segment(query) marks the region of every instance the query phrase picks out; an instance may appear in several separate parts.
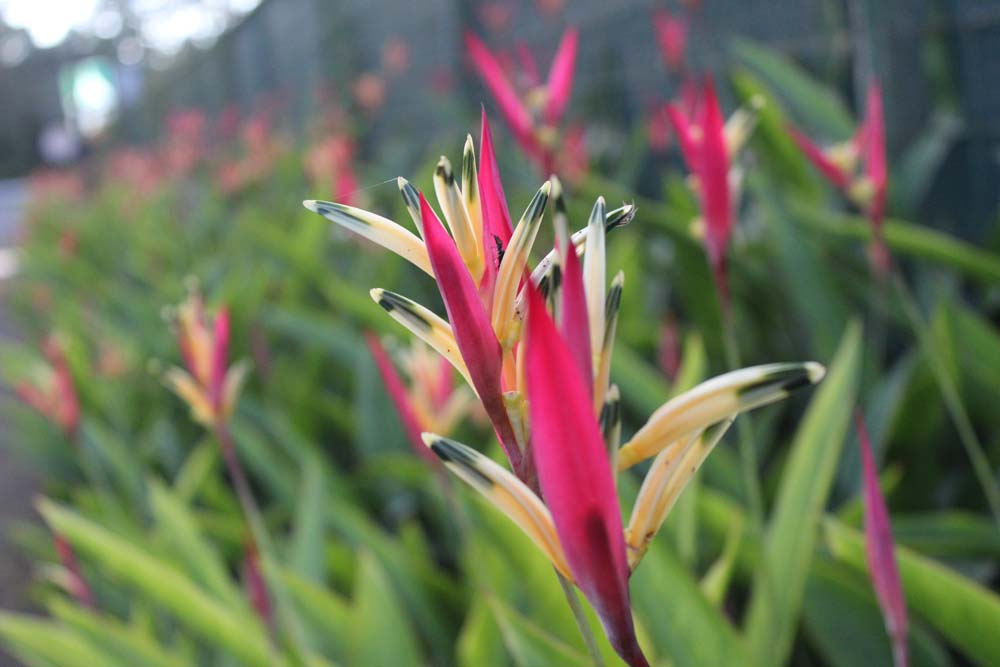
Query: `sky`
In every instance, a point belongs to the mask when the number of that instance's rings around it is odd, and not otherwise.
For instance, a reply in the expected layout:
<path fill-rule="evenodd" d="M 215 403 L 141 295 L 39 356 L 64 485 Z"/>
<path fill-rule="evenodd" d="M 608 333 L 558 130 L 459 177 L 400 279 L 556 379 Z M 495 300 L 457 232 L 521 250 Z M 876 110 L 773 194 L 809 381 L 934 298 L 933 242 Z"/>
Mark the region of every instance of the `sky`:
<path fill-rule="evenodd" d="M 145 47 L 167 54 L 175 52 L 188 40 L 198 43 L 208 43 L 222 32 L 231 18 L 249 12 L 261 0 L 126 0 L 131 10 L 139 19 L 139 31 Z M 0 16 L 7 25 L 27 29 L 35 48 L 49 48 L 62 42 L 73 29 L 105 39 L 113 38 L 123 29 L 122 17 L 100 0 L 0 0 Z"/>

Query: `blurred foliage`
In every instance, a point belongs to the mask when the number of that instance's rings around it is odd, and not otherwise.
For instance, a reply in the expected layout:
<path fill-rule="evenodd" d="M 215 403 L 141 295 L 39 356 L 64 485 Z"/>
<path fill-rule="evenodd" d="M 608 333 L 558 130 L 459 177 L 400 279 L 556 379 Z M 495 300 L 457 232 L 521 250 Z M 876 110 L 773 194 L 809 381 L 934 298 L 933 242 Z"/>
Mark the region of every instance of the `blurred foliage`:
<path fill-rule="evenodd" d="M 42 364 L 37 342 L 53 333 L 65 352 L 81 405 L 81 422 L 73 438 L 16 399 L 2 405 L 14 447 L 43 473 L 46 498 L 38 504 L 47 526 L 22 525 L 15 534 L 38 565 L 33 594 L 46 616 L 0 613 L 0 638 L 32 667 L 355 665 L 586 665 L 587 654 L 548 562 L 511 523 L 412 454 L 361 338 L 364 329 L 403 338 L 403 333 L 367 296 L 368 287 L 397 288 L 442 312 L 431 282 L 414 268 L 336 229 L 298 204 L 304 197 L 327 196 L 332 176 L 309 168 L 316 139 L 298 146 L 265 126 L 264 145 L 214 146 L 180 172 L 142 179 L 135 159 L 125 172 L 92 168 L 88 186 L 40 189 L 27 224 L 19 273 L 8 288 L 24 342 L 4 341 L 3 379 L 16 386 Z M 631 586 L 641 640 L 658 665 L 890 665 L 889 645 L 865 571 L 860 520 L 859 459 L 849 420 L 855 405 L 866 413 L 883 467 L 909 605 L 913 665 L 999 664 L 998 528 L 941 397 L 938 368 L 952 381 L 994 472 L 1000 462 L 1000 333 L 998 326 L 999 249 L 975 247 L 920 223 L 920 203 L 954 136 L 955 120 L 942 116 L 893 168 L 890 215 L 884 234 L 899 270 L 912 286 L 922 332 L 866 262 L 867 221 L 841 205 L 784 134 L 788 121 L 840 140 L 855 123 L 846 103 L 796 64 L 753 44 L 733 48 L 732 97 L 766 101 L 749 147 L 747 191 L 731 253 L 730 280 L 738 357 L 749 363 L 817 358 L 831 370 L 817 391 L 749 416 L 768 508 L 762 523 L 750 516 L 733 446 L 721 446 L 679 504 Z M 680 173 L 667 164 L 658 197 L 633 197 L 639 156 L 589 174 L 571 189 L 570 220 L 582 227 L 594 196 L 637 202 L 638 219 L 609 237 L 610 264 L 628 270 L 612 376 L 623 390 L 626 435 L 675 391 L 728 368 L 723 319 L 701 243 L 691 232 L 697 206 Z M 194 279 L 212 304 L 231 308 L 235 356 L 251 359 L 253 370 L 233 421 L 233 433 L 276 548 L 262 568 L 284 590 L 276 617 L 261 614 L 248 591 L 246 530 L 212 435 L 204 432 L 160 381 L 164 368 L 180 359 L 163 307 L 179 302 Z M 358 185 L 398 175 L 400 164 L 369 164 L 347 151 L 356 185 L 337 194 L 401 222 L 409 220 L 393 184 Z M 56 555 L 48 529 L 70 544 L 95 604 L 73 595 L 73 569 Z M 474 419 L 461 426 L 461 439 L 498 452 L 486 427 Z M 526 201 L 533 185 L 522 175 L 507 187 L 513 209 Z M 427 191 L 434 154 L 412 169 L 414 184 Z M 504 153 L 505 174 L 530 173 L 522 158 Z M 635 494 L 638 476 L 621 481 L 623 495 Z M 620 664 L 598 630 L 607 664 Z M 665 350 L 680 358 L 679 369 L 662 362 Z M 331 135 L 351 142 L 343 127 Z"/>

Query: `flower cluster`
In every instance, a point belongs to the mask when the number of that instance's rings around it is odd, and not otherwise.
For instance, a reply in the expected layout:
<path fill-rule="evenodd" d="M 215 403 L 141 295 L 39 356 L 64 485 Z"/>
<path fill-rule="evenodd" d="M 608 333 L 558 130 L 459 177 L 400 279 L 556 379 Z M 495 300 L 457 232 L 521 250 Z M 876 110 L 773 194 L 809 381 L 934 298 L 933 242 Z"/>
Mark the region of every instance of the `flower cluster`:
<path fill-rule="evenodd" d="M 186 370 L 178 367 L 172 367 L 166 371 L 165 381 L 174 393 L 187 403 L 195 420 L 207 427 L 212 428 L 228 419 L 232 412 L 249 368 L 245 361 L 228 366 L 230 329 L 228 311 L 224 307 L 212 319 L 205 311 L 204 303 L 200 295 L 192 291 L 185 302 L 178 306 L 174 315 L 178 343 Z"/>
<path fill-rule="evenodd" d="M 472 448 L 429 431 L 422 438 L 445 465 L 504 512 L 528 534 L 563 576 L 575 583 L 596 610 L 614 648 L 631 666 L 647 665 L 633 628 L 628 581 L 679 495 L 738 413 L 785 398 L 791 390 L 818 382 L 825 370 L 816 363 L 783 363 L 743 369 L 713 379 L 667 402 L 621 447 L 620 390 L 610 382 L 611 358 L 624 279 L 620 271 L 608 282 L 605 260 L 606 234 L 635 217 L 631 204 L 609 211 L 602 197 L 594 204 L 587 226 L 570 235 L 561 185 L 555 176 L 544 183 L 528 204 L 516 225 L 512 225 L 484 114 L 478 168 L 471 136 L 467 140 L 459 179 L 443 157 L 433 177 L 437 201 L 451 235 L 424 196 L 401 177 L 398 186 L 420 236 L 379 215 L 334 202 L 307 201 L 304 206 L 402 256 L 436 280 L 447 311 L 447 320 L 402 295 L 379 289 L 371 295 L 397 321 L 446 358 L 471 385 L 488 414 L 512 472 Z M 623 525 L 617 492 L 616 474 L 648 459 L 652 460 L 627 524 Z M 529 255 L 550 201 L 556 245 L 532 270 L 528 265 Z M 721 122 L 708 113 L 708 121 L 718 124 L 721 142 Z"/>
<path fill-rule="evenodd" d="M 17 384 L 15 390 L 18 397 L 52 422 L 70 439 L 74 439 L 79 429 L 81 410 L 76 388 L 64 350 L 56 337 L 51 336 L 42 344 L 42 351 L 49 364 L 38 366 L 33 380 L 23 380 Z"/>

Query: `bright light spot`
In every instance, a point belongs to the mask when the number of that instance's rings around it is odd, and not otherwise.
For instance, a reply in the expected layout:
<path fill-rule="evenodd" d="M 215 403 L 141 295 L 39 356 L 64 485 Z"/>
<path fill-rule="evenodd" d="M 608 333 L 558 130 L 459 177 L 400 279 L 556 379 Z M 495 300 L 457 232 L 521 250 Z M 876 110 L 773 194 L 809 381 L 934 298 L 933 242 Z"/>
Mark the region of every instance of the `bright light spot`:
<path fill-rule="evenodd" d="M 98 0 L 8 0 L 1 7 L 3 21 L 13 27 L 26 29 L 37 48 L 50 48 L 62 42 L 72 29 L 88 21 L 94 14 Z"/>
<path fill-rule="evenodd" d="M 72 98 L 78 126 L 81 132 L 86 135 L 91 135 L 103 129 L 110 121 L 117 102 L 117 93 L 102 62 L 92 59 L 77 65 L 72 82 Z"/>

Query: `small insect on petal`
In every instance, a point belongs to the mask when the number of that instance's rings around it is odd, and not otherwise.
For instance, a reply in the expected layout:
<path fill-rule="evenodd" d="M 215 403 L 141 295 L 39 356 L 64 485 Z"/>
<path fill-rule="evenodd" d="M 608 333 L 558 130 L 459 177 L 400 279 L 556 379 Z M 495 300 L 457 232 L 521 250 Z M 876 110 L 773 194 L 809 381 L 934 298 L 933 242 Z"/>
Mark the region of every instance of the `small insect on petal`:
<path fill-rule="evenodd" d="M 367 211 L 338 203 L 312 200 L 307 200 L 302 203 L 306 208 L 321 215 L 331 221 L 382 246 L 409 261 L 429 275 L 434 275 L 425 245 L 418 237 L 391 220 Z"/>
<path fill-rule="evenodd" d="M 825 367 L 815 362 L 799 363 L 779 363 L 746 368 L 715 377 L 672 399 L 659 408 L 620 451 L 618 463 L 619 470 L 624 470 L 647 458 L 652 457 L 668 446 L 716 423 L 721 422 L 739 413 L 783 399 L 796 389 L 819 383 L 825 373 Z"/>
<path fill-rule="evenodd" d="M 733 420 L 731 418 L 695 434 L 676 441 L 661 451 L 656 457 L 645 477 L 635 502 L 628 526 L 625 531 L 630 568 L 634 570 L 644 555 L 651 541 L 660 528 L 688 482 L 692 479 L 701 465 L 727 431 Z"/>
<path fill-rule="evenodd" d="M 545 554 L 563 576 L 572 579 L 562 547 L 556 534 L 551 514 L 536 494 L 511 473 L 477 451 L 458 442 L 429 433 L 423 433 L 423 439 L 426 444 L 451 471 L 485 497 L 519 526 Z"/>
<path fill-rule="evenodd" d="M 470 387 L 474 387 L 464 360 L 462 357 L 452 329 L 449 323 L 425 307 L 399 294 L 379 288 L 370 290 L 370 297 L 389 314 L 392 318 L 429 345 L 451 363 L 468 383 Z"/>
<path fill-rule="evenodd" d="M 484 267 L 481 240 L 477 235 L 461 193 L 455 180 L 451 165 L 447 158 L 441 156 L 434 174 L 434 186 L 436 195 L 446 221 L 451 230 L 457 247 L 474 281 L 478 284 L 481 279 Z"/>

